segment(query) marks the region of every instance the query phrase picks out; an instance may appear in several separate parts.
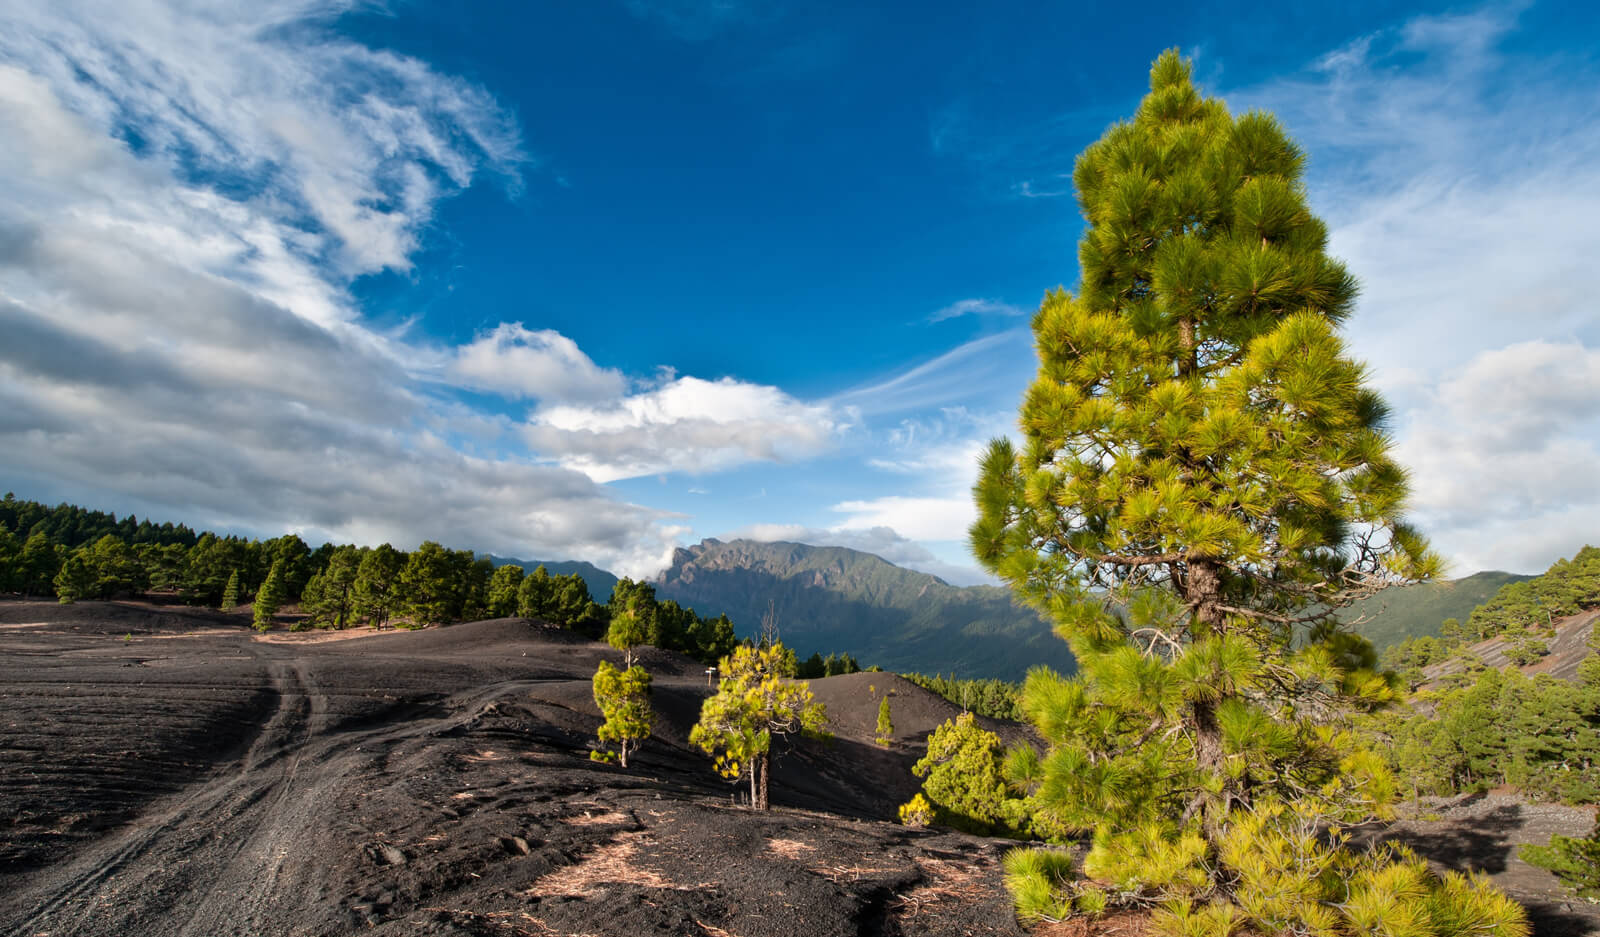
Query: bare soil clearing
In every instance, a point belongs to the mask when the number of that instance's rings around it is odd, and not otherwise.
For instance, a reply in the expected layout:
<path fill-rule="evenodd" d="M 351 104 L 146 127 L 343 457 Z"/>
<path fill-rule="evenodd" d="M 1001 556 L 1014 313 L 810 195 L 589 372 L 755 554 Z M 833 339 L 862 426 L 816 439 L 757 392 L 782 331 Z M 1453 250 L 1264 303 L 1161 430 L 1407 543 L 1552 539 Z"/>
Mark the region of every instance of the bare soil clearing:
<path fill-rule="evenodd" d="M 895 808 L 917 789 L 909 770 L 927 733 L 958 710 L 892 674 L 858 674 L 812 682 L 830 712 L 834 742 L 797 745 L 775 761 L 772 813 L 755 814 L 734 805 L 739 788 L 721 781 L 686 737 L 708 690 L 702 666 L 649 648 L 641 657 L 654 676 L 655 735 L 627 771 L 587 759 L 599 718 L 588 683 L 599 660 L 621 655 L 576 635 L 517 618 L 332 641 L 276 633 L 259 640 L 236 616 L 131 603 L 2 602 L 0 606 L 0 933 L 35 935 L 393 934 L 484 935 L 1019 935 L 998 867 L 1008 841 L 908 829 L 892 822 Z M 1536 905 L 1542 935 L 1600 933 L 1600 914 L 1563 908 L 1548 882 L 1526 877 L 1514 858 L 1514 843 L 1587 830 L 1523 804 L 1514 817 L 1479 803 L 1447 807 L 1445 827 L 1401 825 L 1400 834 L 1432 859 L 1477 863 Z M 895 733 L 888 748 L 873 742 L 879 700 L 888 693 Z M 1136 920 L 1118 917 L 1084 933 L 1135 933 Z"/>
<path fill-rule="evenodd" d="M 903 827 L 885 820 L 910 790 L 911 736 L 932 728 L 908 704 L 892 750 L 844 730 L 832 744 L 811 744 L 779 756 L 774 777 L 775 810 L 762 816 L 733 805 L 737 788 L 719 780 L 685 738 L 708 688 L 699 664 L 647 649 L 642 660 L 654 675 L 657 733 L 629 771 L 587 760 L 598 718 L 588 682 L 600 659 L 619 655 L 578 636 L 519 619 L 335 641 L 260 640 L 228 616 L 138 605 L 0 603 L 0 932 L 50 935 L 378 934 L 604 934 L 611 935 L 1019 934 L 997 868 L 1007 842 Z M 848 697 L 868 693 L 838 689 L 841 714 Z"/>

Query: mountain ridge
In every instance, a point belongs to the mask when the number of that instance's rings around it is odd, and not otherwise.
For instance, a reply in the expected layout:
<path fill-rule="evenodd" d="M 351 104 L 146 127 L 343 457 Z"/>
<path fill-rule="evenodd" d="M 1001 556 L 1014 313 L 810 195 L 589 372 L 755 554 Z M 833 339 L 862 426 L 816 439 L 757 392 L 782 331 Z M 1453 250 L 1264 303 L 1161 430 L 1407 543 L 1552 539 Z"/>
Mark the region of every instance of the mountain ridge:
<path fill-rule="evenodd" d="M 1014 603 L 1009 590 L 996 586 L 954 586 L 934 574 L 906 569 L 873 554 L 837 546 L 815 546 L 791 541 L 709 540 L 675 550 L 670 566 L 653 581 L 659 599 L 673 599 L 704 614 L 728 613 L 741 637 L 755 636 L 770 607 L 782 637 L 799 654 L 842 652 L 893 671 L 947 672 L 966 677 L 994 677 L 1018 681 L 1032 665 L 1045 664 L 1068 674 L 1075 669 L 1069 650 L 1037 612 Z"/>

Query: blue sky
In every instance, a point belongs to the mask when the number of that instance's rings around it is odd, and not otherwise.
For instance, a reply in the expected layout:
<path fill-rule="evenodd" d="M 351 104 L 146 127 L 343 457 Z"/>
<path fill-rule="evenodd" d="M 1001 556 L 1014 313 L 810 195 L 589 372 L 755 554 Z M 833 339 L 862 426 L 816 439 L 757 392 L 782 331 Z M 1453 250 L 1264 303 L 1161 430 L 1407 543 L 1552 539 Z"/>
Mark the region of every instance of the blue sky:
<path fill-rule="evenodd" d="M 1273 109 L 1309 152 L 1311 199 L 1365 290 L 1347 337 L 1396 407 L 1395 446 L 1414 472 L 1414 515 L 1462 573 L 1488 567 L 1533 571 L 1595 539 L 1600 523 L 1598 248 L 1600 244 L 1600 17 L 1591 4 L 1175 4 L 1130 17 L 1117 5 L 651 2 L 414 4 L 292 0 L 246 4 L 0 2 L 0 484 L 21 494 L 254 533 L 412 545 L 425 538 L 518 556 L 584 559 L 639 576 L 659 570 L 675 545 L 734 534 L 853 545 L 964 583 L 981 579 L 963 545 L 974 456 L 986 438 L 1009 431 L 1034 365 L 1025 322 L 1045 289 L 1073 285 L 1080 220 L 1068 185 L 1073 156 L 1138 104 L 1152 58 L 1172 45 L 1193 57 L 1198 81 L 1235 107 Z"/>

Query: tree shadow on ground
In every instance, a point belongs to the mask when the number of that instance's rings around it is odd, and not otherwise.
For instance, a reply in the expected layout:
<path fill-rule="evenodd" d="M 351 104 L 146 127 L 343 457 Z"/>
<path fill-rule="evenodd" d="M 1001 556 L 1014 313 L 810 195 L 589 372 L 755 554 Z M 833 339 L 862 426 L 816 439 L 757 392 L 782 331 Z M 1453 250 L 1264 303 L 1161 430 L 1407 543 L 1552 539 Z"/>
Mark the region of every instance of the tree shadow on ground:
<path fill-rule="evenodd" d="M 1426 829 L 1393 829 L 1385 838 L 1409 847 L 1422 857 L 1439 866 L 1461 872 L 1474 871 L 1496 874 L 1505 872 L 1515 848 L 1515 833 L 1524 825 L 1523 808 L 1520 804 L 1509 804 L 1496 807 L 1471 819 L 1432 824 Z"/>

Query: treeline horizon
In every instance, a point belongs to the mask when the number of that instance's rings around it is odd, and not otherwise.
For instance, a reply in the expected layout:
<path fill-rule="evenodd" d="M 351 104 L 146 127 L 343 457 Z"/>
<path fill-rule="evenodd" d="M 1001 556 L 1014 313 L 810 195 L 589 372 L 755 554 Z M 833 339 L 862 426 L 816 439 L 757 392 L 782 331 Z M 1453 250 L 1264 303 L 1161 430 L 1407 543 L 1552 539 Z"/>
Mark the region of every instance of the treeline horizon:
<path fill-rule="evenodd" d="M 273 608 L 297 604 L 305 617 L 295 627 L 345 628 L 354 625 L 417 627 L 512 616 L 540 619 L 595 639 L 604 634 L 612 615 L 630 606 L 643 622 L 650 645 L 714 664 L 738 645 L 733 623 L 725 614 L 707 618 L 672 600 L 659 601 L 651 584 L 620 578 L 606 604 L 596 603 L 580 574 L 552 575 L 541 565 L 530 573 L 514 563 L 499 566 L 469 550 L 453 550 L 429 539 L 410 552 L 386 544 L 371 547 L 325 542 L 314 549 L 294 532 L 263 540 L 196 530 L 182 524 L 156 523 L 64 503 L 54 506 L 22 499 L 9 492 L 0 501 L 0 592 L 61 600 L 130 598 L 154 594 L 174 597 L 188 605 L 227 609 L 264 601 Z"/>

